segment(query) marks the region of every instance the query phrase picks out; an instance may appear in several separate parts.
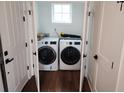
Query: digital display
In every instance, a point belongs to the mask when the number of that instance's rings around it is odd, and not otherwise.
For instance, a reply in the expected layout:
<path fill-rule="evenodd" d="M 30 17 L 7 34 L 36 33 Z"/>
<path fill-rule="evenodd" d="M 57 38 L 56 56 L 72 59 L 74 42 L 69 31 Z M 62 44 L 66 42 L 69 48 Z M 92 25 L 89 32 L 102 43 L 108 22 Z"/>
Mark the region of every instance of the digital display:
<path fill-rule="evenodd" d="M 80 45 L 80 42 L 75 42 L 75 45 Z"/>
<path fill-rule="evenodd" d="M 56 44 L 56 41 L 51 41 L 50 44 Z"/>

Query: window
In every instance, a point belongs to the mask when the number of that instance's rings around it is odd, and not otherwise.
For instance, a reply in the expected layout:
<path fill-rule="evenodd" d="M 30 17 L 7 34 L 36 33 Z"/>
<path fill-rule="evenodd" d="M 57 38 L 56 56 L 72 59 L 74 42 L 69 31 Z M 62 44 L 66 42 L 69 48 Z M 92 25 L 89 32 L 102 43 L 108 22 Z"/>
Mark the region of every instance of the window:
<path fill-rule="evenodd" d="M 71 4 L 52 4 L 52 23 L 71 23 L 72 21 L 72 13 Z"/>

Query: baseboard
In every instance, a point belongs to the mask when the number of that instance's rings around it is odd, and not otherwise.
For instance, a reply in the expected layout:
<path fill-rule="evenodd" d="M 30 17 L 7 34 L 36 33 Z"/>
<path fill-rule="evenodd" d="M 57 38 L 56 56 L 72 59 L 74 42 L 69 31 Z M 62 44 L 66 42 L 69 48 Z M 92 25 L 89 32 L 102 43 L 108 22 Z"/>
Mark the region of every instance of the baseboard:
<path fill-rule="evenodd" d="M 27 77 L 24 77 L 23 79 L 17 87 L 16 86 L 15 92 L 21 92 L 26 83 L 28 82 L 29 78 L 27 80 Z"/>
<path fill-rule="evenodd" d="M 91 84 L 88 78 L 87 79 L 91 92 L 94 92 L 92 86 L 91 88 Z"/>
<path fill-rule="evenodd" d="M 96 91 L 92 86 L 90 82 L 89 77 L 87 77 L 87 79 L 89 86 L 91 90 L 91 92 L 96 92 Z"/>

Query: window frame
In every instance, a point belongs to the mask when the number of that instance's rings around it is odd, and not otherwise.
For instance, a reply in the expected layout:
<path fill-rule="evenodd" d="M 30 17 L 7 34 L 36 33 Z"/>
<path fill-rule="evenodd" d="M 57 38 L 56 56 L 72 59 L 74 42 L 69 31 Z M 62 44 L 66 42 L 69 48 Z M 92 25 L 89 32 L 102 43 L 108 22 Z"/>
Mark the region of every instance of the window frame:
<path fill-rule="evenodd" d="M 51 20 L 53 24 L 71 24 L 72 22 L 72 4 L 70 3 L 52 3 L 51 6 Z M 54 5 L 69 5 L 70 7 L 70 12 L 69 10 L 70 14 L 70 21 L 66 22 L 67 21 L 55 21 L 54 18 Z M 60 13 L 61 15 L 65 13 Z"/>

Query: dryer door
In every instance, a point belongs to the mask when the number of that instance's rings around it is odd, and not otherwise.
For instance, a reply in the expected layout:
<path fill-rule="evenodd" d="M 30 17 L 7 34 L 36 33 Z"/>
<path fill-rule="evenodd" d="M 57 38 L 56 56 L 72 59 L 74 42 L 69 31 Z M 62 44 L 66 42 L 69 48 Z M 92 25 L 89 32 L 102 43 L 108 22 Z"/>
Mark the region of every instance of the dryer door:
<path fill-rule="evenodd" d="M 44 46 L 38 49 L 39 56 L 38 54 L 39 58 L 39 62 L 42 64 L 47 65 L 51 64 L 55 61 L 56 57 L 56 53 L 54 49 L 48 46 Z"/>
<path fill-rule="evenodd" d="M 64 49 L 63 50 L 61 53 L 61 58 L 64 63 L 68 65 L 73 65 L 77 63 L 78 61 L 79 63 L 80 57 L 80 52 L 77 48 L 70 46 L 68 47 L 67 47 Z"/>

